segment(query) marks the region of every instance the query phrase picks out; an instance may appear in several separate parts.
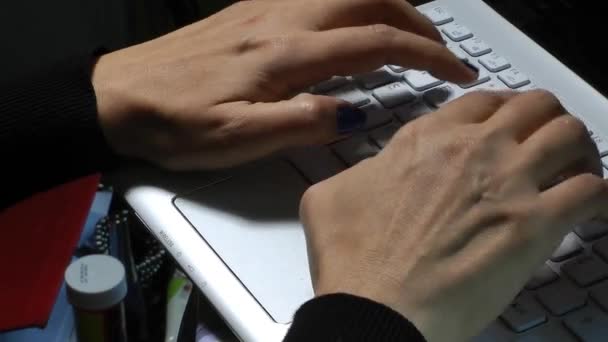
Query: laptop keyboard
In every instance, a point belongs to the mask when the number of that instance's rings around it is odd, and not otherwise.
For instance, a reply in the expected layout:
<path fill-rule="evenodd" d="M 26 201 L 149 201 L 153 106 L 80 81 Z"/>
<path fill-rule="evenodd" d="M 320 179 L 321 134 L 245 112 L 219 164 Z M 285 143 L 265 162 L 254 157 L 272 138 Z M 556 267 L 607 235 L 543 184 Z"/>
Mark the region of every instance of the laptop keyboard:
<path fill-rule="evenodd" d="M 438 80 L 427 72 L 407 69 L 396 65 L 388 65 L 370 73 L 346 77 L 338 76 L 313 87 L 312 92 L 341 98 L 368 112 L 368 120 L 364 132 L 327 146 L 300 149 L 290 154 L 288 160 L 313 184 L 322 181 L 367 158 L 375 156 L 401 127 L 421 116 L 433 112 L 445 104 L 472 91 L 483 90 L 493 91 L 504 90 L 526 91 L 537 88 L 530 77 L 515 67 L 488 43 L 484 41 L 462 23 L 458 22 L 445 8 L 435 7 L 423 12 L 437 27 L 443 36 L 448 48 L 459 58 L 479 70 L 479 79 L 469 84 L 457 85 Z M 565 342 L 570 341 L 601 342 L 608 341 L 608 224 L 601 222 L 592 222 L 574 228 L 548 261 L 538 271 L 504 313 L 473 341 L 538 341 Z M 596 132 L 585 119 L 581 118 L 586 122 L 604 160 L 604 165 L 608 168 L 608 140 Z"/>

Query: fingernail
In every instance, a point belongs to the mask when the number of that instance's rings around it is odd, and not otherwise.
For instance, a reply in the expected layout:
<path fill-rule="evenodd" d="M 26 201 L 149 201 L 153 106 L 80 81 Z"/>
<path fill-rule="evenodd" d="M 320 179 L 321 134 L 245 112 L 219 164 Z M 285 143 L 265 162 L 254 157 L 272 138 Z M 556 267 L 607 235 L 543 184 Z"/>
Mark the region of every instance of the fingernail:
<path fill-rule="evenodd" d="M 471 75 L 473 80 L 477 80 L 479 76 L 479 68 L 478 68 L 472 64 L 467 61 L 463 61 L 463 64 L 471 71 Z"/>
<path fill-rule="evenodd" d="M 358 108 L 346 105 L 338 107 L 337 112 L 337 122 L 338 134 L 342 135 L 351 133 L 363 127 L 367 120 L 367 114 L 362 110 Z"/>

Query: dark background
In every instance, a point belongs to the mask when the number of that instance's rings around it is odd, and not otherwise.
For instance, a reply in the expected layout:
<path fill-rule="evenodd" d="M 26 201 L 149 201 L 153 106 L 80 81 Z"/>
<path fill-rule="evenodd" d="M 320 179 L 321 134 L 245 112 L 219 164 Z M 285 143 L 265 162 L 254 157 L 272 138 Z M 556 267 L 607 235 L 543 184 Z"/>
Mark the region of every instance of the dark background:
<path fill-rule="evenodd" d="M 204 17 L 229 4 L 231 0 L 20 0 L 0 2 L 0 80 L 10 78 L 24 70 L 98 46 L 115 49 L 147 40 Z M 603 93 L 608 95 L 608 82 L 604 77 L 608 68 L 606 59 L 601 50 L 604 41 L 598 36 L 607 31 L 601 26 L 604 20 L 603 13 L 591 0 L 485 0 Z"/>

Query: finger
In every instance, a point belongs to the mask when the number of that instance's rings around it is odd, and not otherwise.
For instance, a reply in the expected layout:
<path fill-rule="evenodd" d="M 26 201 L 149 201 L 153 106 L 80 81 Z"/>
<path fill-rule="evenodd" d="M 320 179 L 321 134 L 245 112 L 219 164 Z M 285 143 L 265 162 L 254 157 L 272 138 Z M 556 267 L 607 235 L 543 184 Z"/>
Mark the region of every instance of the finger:
<path fill-rule="evenodd" d="M 511 92 L 473 92 L 457 99 L 449 103 L 433 114 L 433 118 L 440 121 L 467 124 L 480 123 L 485 121 L 490 117 L 510 99 L 515 95 Z"/>
<path fill-rule="evenodd" d="M 599 177 L 591 174 L 581 174 L 581 175 L 571 178 L 541 193 L 541 199 L 540 203 L 542 212 L 553 222 L 559 222 L 560 230 L 557 234 L 561 236 L 571 230 L 572 226 L 586 222 L 596 218 L 608 219 L 608 183 Z"/>
<path fill-rule="evenodd" d="M 350 75 L 370 71 L 387 64 L 393 64 L 420 70 L 427 70 L 439 78 L 458 83 L 466 83 L 476 79 L 477 75 L 465 65 L 443 45 L 423 37 L 385 25 L 372 25 L 373 26 L 343 28 L 327 31 L 300 34 L 289 39 L 284 44 L 283 53 L 269 71 L 284 79 L 288 76 L 292 89 L 302 89 L 329 78 L 334 75 Z"/>
<path fill-rule="evenodd" d="M 553 119 L 566 113 L 566 111 L 557 98 L 552 94 L 546 91 L 540 90 L 536 90 L 520 94 L 512 98 L 488 121 L 488 125 L 495 127 L 497 129 L 509 131 L 516 140 L 520 142 L 526 139 L 537 130 Z"/>
<path fill-rule="evenodd" d="M 555 181 L 558 177 L 566 174 L 574 165 L 578 166 L 576 171 L 582 173 L 591 173 L 601 175 L 602 167 L 597 148 L 589 135 L 586 127 L 581 121 L 570 115 L 562 114 L 538 130 L 522 143 L 520 156 L 523 167 L 534 179 L 541 188 Z"/>
<path fill-rule="evenodd" d="M 306 16 L 306 20 L 310 20 L 315 25 L 310 29 L 327 30 L 344 27 L 359 26 L 363 26 L 375 24 L 385 24 L 399 29 L 417 34 L 438 42 L 442 42 L 442 37 L 430 20 L 423 15 L 414 7 L 406 1 L 402 0 L 318 0 L 310 2 L 310 9 L 311 13 Z"/>
<path fill-rule="evenodd" d="M 239 141 L 234 142 L 247 150 L 252 159 L 261 157 L 288 147 L 324 144 L 336 139 L 337 137 L 350 134 L 360 129 L 365 125 L 367 117 L 366 113 L 344 101 L 332 97 L 307 94 L 301 94 L 291 99 L 273 103 L 240 103 L 224 105 L 223 111 L 228 112 L 234 123 L 229 130 L 234 132 Z"/>

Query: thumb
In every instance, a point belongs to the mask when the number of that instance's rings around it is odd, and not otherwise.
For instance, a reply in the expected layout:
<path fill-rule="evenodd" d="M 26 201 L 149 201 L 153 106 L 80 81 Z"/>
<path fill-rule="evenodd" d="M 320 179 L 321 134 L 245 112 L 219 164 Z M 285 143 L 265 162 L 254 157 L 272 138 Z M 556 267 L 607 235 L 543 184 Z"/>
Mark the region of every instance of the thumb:
<path fill-rule="evenodd" d="M 258 127 L 257 133 L 260 138 L 268 139 L 268 144 L 274 147 L 273 150 L 279 150 L 287 147 L 311 145 L 328 143 L 340 136 L 350 134 L 364 127 L 368 117 L 365 112 L 340 99 L 327 96 L 307 94 L 301 94 L 291 99 L 272 103 L 260 103 L 248 104 L 246 109 L 249 125 L 254 125 Z"/>

